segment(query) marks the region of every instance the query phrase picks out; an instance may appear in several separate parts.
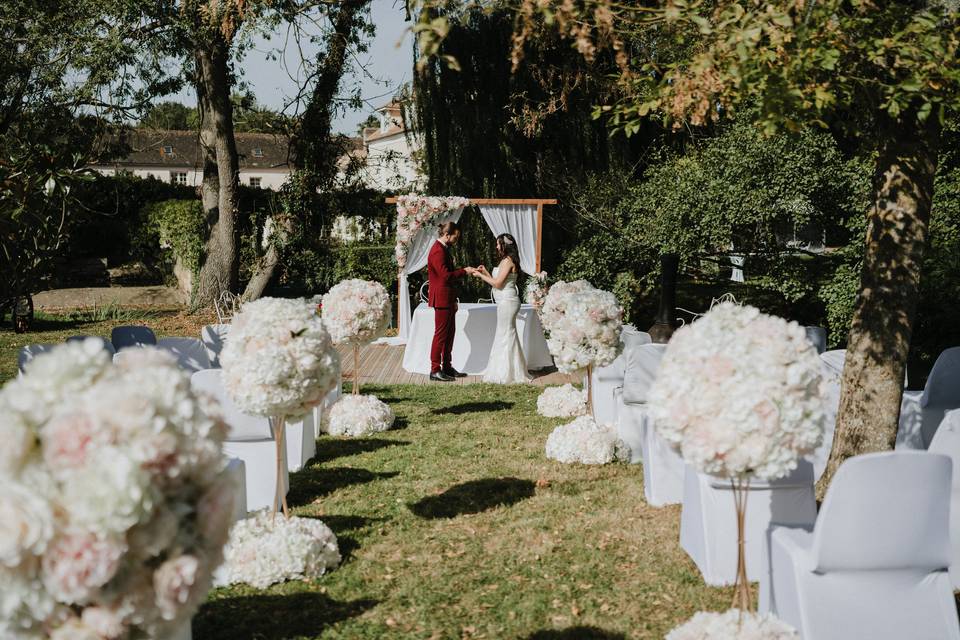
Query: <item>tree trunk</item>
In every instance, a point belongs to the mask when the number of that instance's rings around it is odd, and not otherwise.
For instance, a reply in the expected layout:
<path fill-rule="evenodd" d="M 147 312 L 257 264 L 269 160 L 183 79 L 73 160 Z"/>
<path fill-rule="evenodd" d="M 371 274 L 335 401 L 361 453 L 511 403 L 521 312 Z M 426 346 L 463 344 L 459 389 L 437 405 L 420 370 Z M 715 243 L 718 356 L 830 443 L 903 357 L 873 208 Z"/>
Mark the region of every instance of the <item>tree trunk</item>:
<path fill-rule="evenodd" d="M 236 291 L 238 287 L 239 271 L 238 231 L 236 223 L 238 204 L 239 166 L 234 132 L 230 94 L 232 84 L 229 75 L 229 44 L 219 37 L 211 36 L 214 40 L 200 43 L 195 53 L 196 63 L 196 87 L 201 123 L 200 140 L 204 155 L 203 177 L 201 195 L 208 228 L 208 235 L 193 301 L 194 306 L 211 306 L 224 291 Z"/>
<path fill-rule="evenodd" d="M 296 168 L 308 172 L 307 189 L 320 189 L 335 177 L 337 172 L 337 162 L 343 151 L 331 138 L 332 103 L 336 96 L 346 65 L 348 46 L 358 28 L 363 24 L 362 13 L 371 0 L 343 0 L 333 18 L 333 29 L 327 39 L 327 43 L 308 105 L 303 115 L 300 130 L 293 145 L 297 151 L 293 159 Z M 271 243 L 243 293 L 243 300 L 253 300 L 261 297 L 272 279 L 281 258 L 281 250 L 278 243 Z M 293 220 L 289 217 L 292 212 L 285 212 L 283 225 L 289 235 L 292 231 Z"/>
<path fill-rule="evenodd" d="M 679 255 L 674 253 L 661 254 L 661 293 L 659 307 L 655 318 L 655 322 L 648 331 L 654 343 L 666 344 L 676 329 L 676 290 L 679 265 Z"/>
<path fill-rule="evenodd" d="M 895 443 L 906 367 L 917 301 L 923 252 L 927 240 L 929 219 L 934 187 L 940 127 L 933 116 L 923 125 L 911 126 L 902 122 L 885 122 L 881 129 L 883 145 L 878 155 L 874 178 L 874 202 L 869 212 L 860 288 L 849 333 L 835 436 L 828 465 L 816 488 L 821 498 L 840 464 L 850 456 L 892 449 Z"/>

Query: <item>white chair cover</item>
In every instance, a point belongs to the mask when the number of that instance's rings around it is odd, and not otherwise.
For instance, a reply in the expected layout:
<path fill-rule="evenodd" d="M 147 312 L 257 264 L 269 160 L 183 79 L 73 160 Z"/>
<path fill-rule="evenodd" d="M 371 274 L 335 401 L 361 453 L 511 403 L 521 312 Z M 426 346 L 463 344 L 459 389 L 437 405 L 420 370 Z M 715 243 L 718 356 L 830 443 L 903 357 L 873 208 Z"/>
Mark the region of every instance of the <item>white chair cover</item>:
<path fill-rule="evenodd" d="M 180 337 L 160 338 L 157 343 L 157 347 L 171 353 L 176 357 L 178 366 L 191 374 L 198 371 L 211 368 L 206 349 L 203 343 L 198 338 Z"/>
<path fill-rule="evenodd" d="M 624 360 L 623 401 L 628 404 L 646 403 L 649 389 L 654 380 L 667 345 L 650 343 L 646 344 L 635 345 L 625 349 Z"/>
<path fill-rule="evenodd" d="M 112 342 L 101 336 L 75 335 L 67 338 L 65 342 L 80 342 L 88 340 L 95 340 L 99 342 L 104 350 L 108 352 L 112 356 L 115 352 Z"/>
<path fill-rule="evenodd" d="M 50 351 L 57 345 L 53 344 L 29 344 L 20 348 L 18 352 L 18 362 L 19 372 L 23 373 L 26 366 L 32 359 L 39 355 Z"/>
<path fill-rule="evenodd" d="M 687 465 L 685 476 L 680 538 L 681 546 L 691 557 L 700 570 L 706 583 L 713 586 L 730 585 L 735 582 L 737 565 L 737 533 L 734 498 L 729 479 L 700 474 Z M 817 515 L 813 481 L 813 467 L 809 461 L 801 459 L 796 470 L 784 478 L 768 482 L 754 479 L 751 483 L 747 498 L 745 532 L 746 569 L 749 581 L 759 580 L 767 565 L 765 554 L 765 541 L 768 529 L 773 525 L 785 525 L 809 529 L 813 527 Z"/>
<path fill-rule="evenodd" d="M 839 382 L 842 375 L 845 362 L 846 349 L 838 349 L 824 352 L 820 354 L 820 358 L 823 364 L 826 368 L 825 372 L 835 376 Z"/>
<path fill-rule="evenodd" d="M 203 326 L 201 333 L 201 340 L 206 350 L 211 369 L 212 368 L 220 368 L 219 357 L 224 345 L 230 326 L 229 324 L 212 324 Z"/>
<path fill-rule="evenodd" d="M 821 364 L 822 374 L 826 382 L 826 393 L 824 399 L 824 405 L 826 416 L 824 425 L 825 431 L 821 444 L 808 458 L 813 464 L 815 482 L 819 480 L 826 468 L 832 448 L 836 426 L 840 397 L 840 388 L 845 350 L 840 350 L 827 353 L 835 354 L 829 361 L 823 357 L 827 354 L 821 354 Z"/>
<path fill-rule="evenodd" d="M 132 326 L 116 326 L 111 333 L 111 341 L 116 352 L 125 348 L 142 346 L 147 345 L 156 345 L 157 339 L 153 331 L 149 328 L 145 326 Z"/>
<path fill-rule="evenodd" d="M 408 286 L 408 274 L 416 272 L 426 266 L 430 249 L 437 238 L 437 225 L 450 221 L 458 221 L 462 213 L 462 207 L 451 211 L 447 215 L 438 220 L 436 224 L 422 228 L 414 237 L 409 247 L 405 267 L 399 274 L 399 289 L 398 336 L 390 342 L 396 344 L 404 344 L 408 338 L 412 316 Z"/>
<path fill-rule="evenodd" d="M 537 207 L 535 204 L 477 204 L 482 216 L 495 236 L 505 233 L 511 234 L 517 242 L 521 270 L 530 275 L 536 274 Z"/>
<path fill-rule="evenodd" d="M 953 471 L 951 488 L 950 509 L 950 529 L 951 559 L 949 571 L 950 579 L 954 590 L 960 590 L 960 409 L 956 409 L 947 412 L 939 427 L 934 434 L 928 452 L 946 455 L 951 458 Z"/>
<path fill-rule="evenodd" d="M 635 345 L 647 344 L 651 342 L 651 338 L 648 333 L 639 331 L 630 326 L 625 326 L 621 334 L 622 352 L 611 364 L 601 367 L 594 368 L 592 374 L 592 384 L 594 415 L 598 423 L 616 425 L 618 421 L 616 391 L 623 386 L 626 360 L 626 350 Z M 583 384 L 587 384 L 586 372 L 584 373 Z"/>
<path fill-rule="evenodd" d="M 844 462 L 834 478 L 812 532 L 780 527 L 771 530 L 769 570 L 761 577 L 760 611 L 773 613 L 797 629 L 802 637 L 819 640 L 844 640 L 867 637 L 872 640 L 933 639 L 960 640 L 960 626 L 947 570 L 950 558 L 948 513 L 951 481 L 951 462 L 946 456 L 907 451 L 862 455 Z"/>
<path fill-rule="evenodd" d="M 923 391 L 905 391 L 902 404 L 897 436 L 896 449 L 917 449 L 922 450 L 928 448 L 938 427 L 947 411 L 960 408 L 960 347 L 953 347 L 945 350 L 939 355 L 930 373 Z"/>
<path fill-rule="evenodd" d="M 805 329 L 807 339 L 814 345 L 817 350 L 818 354 L 823 354 L 826 350 L 827 338 L 827 334 L 824 328 L 817 326 L 806 326 Z"/>

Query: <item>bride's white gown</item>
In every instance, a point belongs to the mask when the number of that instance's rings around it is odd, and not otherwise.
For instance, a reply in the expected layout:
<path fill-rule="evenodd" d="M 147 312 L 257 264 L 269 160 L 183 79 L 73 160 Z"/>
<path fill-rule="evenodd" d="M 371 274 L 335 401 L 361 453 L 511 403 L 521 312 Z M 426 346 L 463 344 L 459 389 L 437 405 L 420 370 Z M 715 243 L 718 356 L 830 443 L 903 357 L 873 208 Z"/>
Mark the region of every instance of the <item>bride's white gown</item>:
<path fill-rule="evenodd" d="M 494 301 L 497 305 L 497 326 L 489 361 L 483 377 L 484 382 L 507 384 L 531 382 L 531 378 L 527 372 L 527 366 L 516 329 L 516 318 L 520 308 L 521 302 L 516 284 L 517 274 L 512 272 L 507 278 L 503 289 L 492 288 Z M 499 267 L 496 267 L 491 275 L 495 280 L 498 276 Z"/>

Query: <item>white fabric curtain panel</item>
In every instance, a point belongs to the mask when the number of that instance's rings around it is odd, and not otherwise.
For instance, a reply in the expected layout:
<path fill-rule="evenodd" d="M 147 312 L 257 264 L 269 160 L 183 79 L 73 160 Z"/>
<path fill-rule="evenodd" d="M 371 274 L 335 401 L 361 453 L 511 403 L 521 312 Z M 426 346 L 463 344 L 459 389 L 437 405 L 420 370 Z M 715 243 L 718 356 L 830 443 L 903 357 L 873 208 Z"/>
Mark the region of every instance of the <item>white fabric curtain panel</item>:
<path fill-rule="evenodd" d="M 451 221 L 458 222 L 462 212 L 462 207 L 451 211 L 437 221 L 435 225 L 428 226 L 421 229 L 413 239 L 408 250 L 406 265 L 399 275 L 399 294 L 398 343 L 405 343 L 409 335 L 412 313 L 408 288 L 408 274 L 418 271 L 426 266 L 430 249 L 438 237 L 437 230 L 438 225 Z"/>
<path fill-rule="evenodd" d="M 484 219 L 496 237 L 504 233 L 510 233 L 516 239 L 521 263 L 520 268 L 526 273 L 532 275 L 536 273 L 537 209 L 537 204 L 479 204 L 478 207 Z"/>

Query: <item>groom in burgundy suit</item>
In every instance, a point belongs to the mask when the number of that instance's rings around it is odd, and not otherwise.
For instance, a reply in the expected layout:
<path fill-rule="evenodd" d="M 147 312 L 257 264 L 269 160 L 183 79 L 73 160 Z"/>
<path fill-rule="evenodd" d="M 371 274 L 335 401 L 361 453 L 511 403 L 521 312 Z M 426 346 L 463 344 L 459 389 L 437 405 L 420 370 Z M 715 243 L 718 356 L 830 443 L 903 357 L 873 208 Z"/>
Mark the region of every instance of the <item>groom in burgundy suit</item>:
<path fill-rule="evenodd" d="M 455 280 L 467 274 L 472 275 L 476 270 L 471 267 L 455 269 L 449 249 L 459 241 L 461 233 L 457 222 L 447 222 L 439 226 L 438 239 L 431 248 L 428 257 L 428 304 L 435 309 L 435 330 L 431 350 L 431 368 L 430 379 L 436 381 L 450 381 L 466 375 L 455 370 L 452 365 L 451 356 L 455 333 L 455 318 L 457 310 L 457 293 Z"/>

